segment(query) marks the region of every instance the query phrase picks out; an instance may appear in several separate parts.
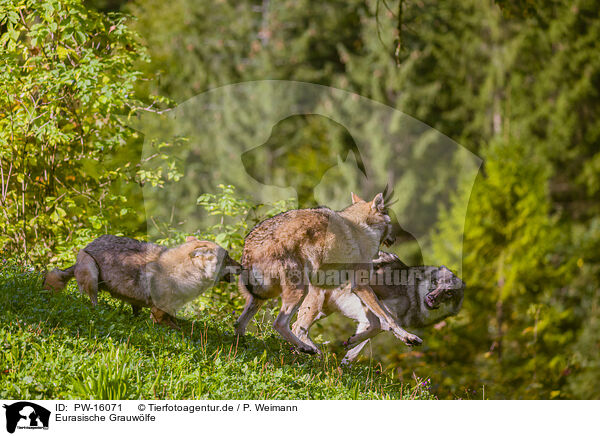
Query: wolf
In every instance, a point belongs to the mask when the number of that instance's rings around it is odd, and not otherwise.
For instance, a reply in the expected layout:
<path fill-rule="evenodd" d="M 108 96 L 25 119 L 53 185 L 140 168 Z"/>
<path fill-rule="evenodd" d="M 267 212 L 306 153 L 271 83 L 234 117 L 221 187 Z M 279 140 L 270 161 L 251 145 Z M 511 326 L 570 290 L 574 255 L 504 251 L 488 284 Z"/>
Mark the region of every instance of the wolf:
<path fill-rule="evenodd" d="M 231 258 L 226 250 L 213 242 L 199 240 L 192 236 L 188 236 L 185 243 L 172 248 L 124 237 L 104 235 L 95 240 L 79 251 L 75 265 L 63 270 L 55 269 L 46 274 L 43 285 L 44 289 L 58 291 L 64 288 L 71 278 L 76 278 L 80 292 L 88 295 L 95 307 L 99 290 L 106 290 L 114 297 L 131 304 L 134 314 L 138 313 L 141 307 L 150 307 L 152 320 L 178 329 L 174 317 L 176 310 L 219 281 L 232 282 L 242 266 Z"/>
<path fill-rule="evenodd" d="M 444 266 L 439 267 L 431 266 L 408 267 L 395 254 L 379 251 L 378 257 L 373 261 L 374 273 L 371 279 L 371 287 L 384 307 L 398 324 L 404 327 L 418 328 L 431 325 L 456 314 L 460 311 L 464 297 L 465 283 Z M 311 290 L 300 307 L 297 320 L 292 327 L 293 333 L 300 338 L 306 338 L 311 325 L 319 319 L 326 317 L 335 312 L 339 312 L 358 323 L 357 329 L 353 337 L 348 340 L 348 345 L 355 345 L 347 352 L 341 363 L 348 363 L 355 359 L 371 337 L 387 329 L 377 316 L 370 311 L 355 294 L 350 291 L 348 284 L 332 290 Z"/>
<path fill-rule="evenodd" d="M 381 304 L 368 283 L 372 268 L 372 259 L 376 257 L 380 244 L 393 244 L 391 224 L 385 206 L 383 193 L 377 194 L 372 201 L 364 201 L 352 192 L 352 204 L 344 209 L 337 212 L 325 207 L 291 210 L 275 216 L 260 223 L 251 230 L 245 239 L 242 257 L 242 270 L 238 284 L 239 290 L 246 298 L 245 308 L 235 325 L 236 335 L 244 335 L 248 323 L 266 300 L 281 296 L 281 309 L 273 325 L 282 337 L 297 347 L 300 351 L 312 354 L 321 353 L 317 347 L 307 335 L 301 339 L 290 330 L 289 324 L 310 289 L 325 289 L 339 286 L 344 282 L 349 282 L 351 292 L 372 311 L 377 318 L 399 338 L 410 346 L 422 343 L 420 338 L 403 330 Z M 316 280 L 321 273 L 338 278 L 330 283 Z"/>

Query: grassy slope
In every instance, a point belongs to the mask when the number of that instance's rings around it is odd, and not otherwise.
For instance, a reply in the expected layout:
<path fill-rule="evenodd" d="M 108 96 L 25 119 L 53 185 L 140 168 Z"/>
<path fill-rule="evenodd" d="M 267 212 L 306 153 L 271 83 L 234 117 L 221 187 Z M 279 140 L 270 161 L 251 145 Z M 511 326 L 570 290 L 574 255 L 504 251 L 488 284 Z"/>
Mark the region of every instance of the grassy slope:
<path fill-rule="evenodd" d="M 336 356 L 326 351 L 322 359 L 297 354 L 269 328 L 260 328 L 258 334 L 250 334 L 238 344 L 232 330 L 234 314 L 226 313 L 218 317 L 200 313 L 196 315 L 194 321 L 181 321 L 182 332 L 177 332 L 152 324 L 146 311 L 138 317 L 133 317 L 129 308 L 109 297 L 103 297 L 95 310 L 87 298 L 79 295 L 73 281 L 64 293 L 56 295 L 40 290 L 38 275 L 4 261 L 0 275 L 0 398 L 41 399 L 265 399 L 399 399 L 432 397 L 423 382 L 411 386 L 400 384 L 390 375 L 363 364 L 340 368 Z"/>

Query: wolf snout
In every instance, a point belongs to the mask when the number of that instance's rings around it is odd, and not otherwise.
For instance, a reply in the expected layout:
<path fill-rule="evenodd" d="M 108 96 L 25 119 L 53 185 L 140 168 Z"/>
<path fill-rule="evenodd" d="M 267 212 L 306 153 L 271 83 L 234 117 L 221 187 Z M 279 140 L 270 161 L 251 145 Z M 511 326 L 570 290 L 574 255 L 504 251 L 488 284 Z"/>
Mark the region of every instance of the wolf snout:
<path fill-rule="evenodd" d="M 223 266 L 221 272 L 221 280 L 219 281 L 227 282 L 231 283 L 236 281 L 236 276 L 241 273 L 242 266 L 236 261 L 227 255 L 224 261 Z"/>
<path fill-rule="evenodd" d="M 434 297 L 430 294 L 428 294 L 425 298 L 425 304 L 428 309 L 432 310 L 437 308 L 436 303 L 435 297 Z"/>

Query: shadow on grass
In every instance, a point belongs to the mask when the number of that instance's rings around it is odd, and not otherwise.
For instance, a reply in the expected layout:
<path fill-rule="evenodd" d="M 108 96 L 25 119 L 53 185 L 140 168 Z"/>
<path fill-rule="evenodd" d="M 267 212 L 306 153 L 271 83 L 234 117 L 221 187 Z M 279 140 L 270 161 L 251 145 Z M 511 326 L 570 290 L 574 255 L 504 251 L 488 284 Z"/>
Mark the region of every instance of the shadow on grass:
<path fill-rule="evenodd" d="M 41 289 L 39 275 L 31 272 L 7 274 L 0 272 L 0 328 L 22 339 L 13 349 L 10 377 L 17 385 L 10 395 L 55 395 L 81 398 L 109 398 L 104 385 L 112 383 L 117 389 L 125 385 L 134 390 L 126 395 L 159 398 L 185 398 L 203 395 L 192 383 L 211 386 L 207 393 L 221 399 L 269 399 L 276 398 L 327 399 L 331 398 L 348 399 L 405 398 L 413 396 L 411 388 L 407 392 L 390 371 L 385 374 L 380 365 L 361 364 L 340 368 L 337 356 L 326 349 L 321 358 L 297 353 L 259 316 L 255 320 L 259 333 L 240 338 L 233 333 L 234 311 L 209 309 L 196 315 L 194 320 L 179 319 L 180 332 L 151 322 L 148 308 L 135 317 L 130 307 L 103 293 L 95 309 L 87 297 L 79 295 L 73 281 L 64 292 L 55 294 Z M 30 341 L 40 358 L 36 371 L 40 374 L 58 370 L 61 383 L 69 389 L 79 386 L 78 391 L 56 389 L 56 375 L 32 392 L 29 385 L 20 381 L 26 374 L 17 362 L 31 346 L 25 344 Z M 140 356 L 133 361 L 118 359 L 122 346 Z M 65 368 L 57 368 L 53 355 L 66 352 Z M 124 365 L 132 365 L 126 374 L 115 374 Z M 24 365 L 37 365 L 31 354 Z M 138 381 L 130 379 L 135 373 Z M 113 381 L 103 383 L 104 377 Z"/>
<path fill-rule="evenodd" d="M 141 353 L 150 357 L 157 354 L 174 353 L 185 351 L 197 352 L 201 351 L 204 356 L 210 356 L 220 352 L 228 354 L 244 361 L 251 361 L 262 356 L 265 351 L 270 360 L 275 361 L 280 365 L 319 364 L 319 358 L 298 353 L 288 344 L 279 338 L 274 333 L 256 336 L 252 335 L 237 337 L 233 332 L 234 317 L 229 313 L 222 315 L 208 312 L 199 314 L 199 318 L 194 320 L 178 319 L 180 332 L 152 322 L 149 316 L 149 309 L 142 310 L 139 314 L 134 316 L 129 306 L 102 293 L 97 306 L 93 307 L 87 296 L 79 295 L 73 282 L 64 292 L 56 293 L 41 289 L 40 280 L 25 286 L 0 286 L 0 301 L 3 308 L 0 319 L 7 323 L 21 323 L 29 325 L 40 335 L 54 335 L 59 331 L 77 338 L 86 338 L 91 340 L 108 338 L 118 343 L 128 344 L 138 349 Z"/>

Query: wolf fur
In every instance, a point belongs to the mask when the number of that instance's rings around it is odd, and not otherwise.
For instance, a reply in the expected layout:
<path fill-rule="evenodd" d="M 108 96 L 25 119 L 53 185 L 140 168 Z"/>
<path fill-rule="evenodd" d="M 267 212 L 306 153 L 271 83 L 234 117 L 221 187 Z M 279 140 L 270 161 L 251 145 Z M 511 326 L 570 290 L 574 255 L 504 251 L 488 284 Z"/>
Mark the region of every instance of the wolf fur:
<path fill-rule="evenodd" d="M 131 304 L 134 314 L 142 307 L 150 307 L 152 320 L 177 328 L 173 318 L 177 309 L 219 281 L 234 281 L 233 274 L 238 273 L 240 265 L 230 258 L 226 250 L 211 241 L 201 241 L 192 236 L 188 237 L 184 244 L 171 248 L 124 237 L 105 235 L 98 238 L 79 251 L 75 265 L 64 270 L 54 269 L 45 276 L 44 288 L 56 291 L 63 289 L 71 278 L 76 278 L 80 292 L 88 295 L 93 305 L 97 304 L 98 290 L 105 290 L 114 297 Z"/>
<path fill-rule="evenodd" d="M 289 328 L 290 318 L 295 314 L 310 289 L 328 288 L 326 284 L 317 285 L 306 277 L 321 271 L 337 272 L 348 271 L 353 272 L 349 288 L 395 335 L 408 344 L 419 344 L 421 340 L 400 327 L 381 304 L 368 284 L 355 278 L 366 272 L 368 278 L 372 268 L 372 260 L 377 254 L 381 242 L 391 243 L 391 223 L 385 209 L 383 194 L 378 194 L 368 203 L 352 193 L 352 204 L 340 212 L 325 208 L 292 210 L 263 221 L 250 231 L 245 240 L 242 258 L 242 273 L 239 280 L 239 289 L 246 298 L 246 304 L 243 312 L 236 323 L 236 334 L 244 335 L 248 323 L 266 300 L 281 296 L 281 309 L 273 325 L 274 329 L 301 351 L 313 354 L 320 351 L 307 335 L 300 339 Z"/>
<path fill-rule="evenodd" d="M 445 266 L 437 267 L 433 266 L 407 267 L 396 255 L 380 251 L 377 259 L 373 260 L 374 274 L 371 280 L 371 287 L 383 305 L 400 326 L 416 328 L 428 326 L 458 313 L 462 305 L 465 284 Z M 311 290 L 303 302 L 292 330 L 300 338 L 308 337 L 308 332 L 312 324 L 318 320 L 337 312 L 357 322 L 357 329 L 353 337 L 348 340 L 348 344 L 352 347 L 345 356 L 341 363 L 347 363 L 355 359 L 371 337 L 387 329 L 386 325 L 380 322 L 379 318 L 372 313 L 350 289 L 348 284 L 332 290 Z"/>

